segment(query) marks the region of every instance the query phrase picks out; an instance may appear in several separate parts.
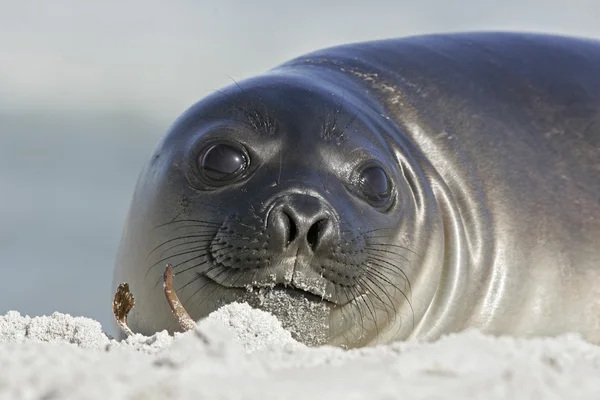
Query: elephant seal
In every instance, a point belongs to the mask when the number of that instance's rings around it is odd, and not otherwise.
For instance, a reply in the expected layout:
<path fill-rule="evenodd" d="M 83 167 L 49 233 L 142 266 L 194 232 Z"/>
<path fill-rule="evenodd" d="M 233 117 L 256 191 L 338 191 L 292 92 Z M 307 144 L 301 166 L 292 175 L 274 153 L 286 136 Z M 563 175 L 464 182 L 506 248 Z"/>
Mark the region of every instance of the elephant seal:
<path fill-rule="evenodd" d="M 600 339 L 600 41 L 540 34 L 472 33 L 421 36 L 346 45 L 314 52 L 212 94 L 192 106 L 172 125 L 145 166 L 137 183 L 119 251 L 114 284 L 129 282 L 137 303 L 129 317 L 130 328 L 144 334 L 178 328 L 162 293 L 161 278 L 166 262 L 174 265 L 176 291 L 192 317 L 198 320 L 228 302 L 243 301 L 276 314 L 299 341 L 314 345 L 326 343 L 350 348 L 413 338 L 427 340 L 471 327 L 493 334 L 544 335 L 577 332 L 594 343 Z"/>

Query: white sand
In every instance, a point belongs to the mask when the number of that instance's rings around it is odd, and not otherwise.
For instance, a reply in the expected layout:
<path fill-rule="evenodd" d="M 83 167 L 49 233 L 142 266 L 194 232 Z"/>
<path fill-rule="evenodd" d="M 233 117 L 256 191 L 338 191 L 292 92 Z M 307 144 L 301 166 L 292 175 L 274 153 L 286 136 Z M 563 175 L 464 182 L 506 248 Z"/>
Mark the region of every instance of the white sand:
<path fill-rule="evenodd" d="M 28 318 L 12 312 L 0 317 L 0 399 L 288 399 L 451 399 L 458 398 L 481 399 L 600 399 L 600 347 L 591 345 L 572 334 L 553 339 L 521 339 L 488 337 L 473 331 L 452 335 L 430 344 L 403 343 L 351 351 L 327 347 L 309 348 L 294 341 L 273 316 L 241 304 L 232 304 L 223 308 L 200 323 L 195 331 L 173 337 L 163 332 L 150 337 L 137 335 L 119 343 L 105 336 L 98 321 L 56 313 L 51 316 Z"/>

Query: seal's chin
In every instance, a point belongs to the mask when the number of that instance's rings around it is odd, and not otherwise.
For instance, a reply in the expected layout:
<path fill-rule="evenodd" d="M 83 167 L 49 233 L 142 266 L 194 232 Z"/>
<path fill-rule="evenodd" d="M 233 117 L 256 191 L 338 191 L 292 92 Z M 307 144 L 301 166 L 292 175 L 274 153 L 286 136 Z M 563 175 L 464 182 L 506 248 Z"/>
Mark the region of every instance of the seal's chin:
<path fill-rule="evenodd" d="M 277 285 L 271 288 L 259 288 L 252 292 L 247 292 L 245 299 L 251 306 L 273 314 L 292 335 L 295 339 L 305 344 L 313 346 L 320 345 L 327 343 L 332 335 L 333 319 L 337 305 L 309 292 L 283 285 Z"/>
<path fill-rule="evenodd" d="M 220 289 L 220 296 L 224 304 L 233 302 L 246 303 L 253 307 L 270 313 L 278 318 L 284 328 L 291 332 L 292 336 L 300 342 L 310 346 L 325 345 L 335 333 L 335 327 L 340 325 L 336 320 L 337 310 L 344 306 L 328 299 L 323 293 L 316 290 L 314 285 L 298 285 L 290 283 L 283 283 L 271 284 L 258 282 L 252 285 L 237 286 L 225 285 L 213 279 L 208 279 Z"/>

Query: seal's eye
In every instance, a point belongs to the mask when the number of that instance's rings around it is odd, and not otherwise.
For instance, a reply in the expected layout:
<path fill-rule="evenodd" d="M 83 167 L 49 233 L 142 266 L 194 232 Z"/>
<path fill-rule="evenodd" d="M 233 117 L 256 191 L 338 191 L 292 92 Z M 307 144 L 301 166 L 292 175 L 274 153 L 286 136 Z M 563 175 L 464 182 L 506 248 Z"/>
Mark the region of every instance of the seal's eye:
<path fill-rule="evenodd" d="M 390 187 L 388 178 L 384 170 L 377 166 L 371 166 L 362 170 L 359 179 L 360 187 L 364 196 L 369 200 L 376 202 L 379 202 L 386 199 L 390 194 Z"/>
<path fill-rule="evenodd" d="M 209 146 L 202 153 L 199 158 L 199 169 L 209 179 L 215 181 L 226 182 L 238 176 L 238 174 L 246 169 L 248 162 L 245 153 L 241 150 L 229 144 L 220 143 Z"/>

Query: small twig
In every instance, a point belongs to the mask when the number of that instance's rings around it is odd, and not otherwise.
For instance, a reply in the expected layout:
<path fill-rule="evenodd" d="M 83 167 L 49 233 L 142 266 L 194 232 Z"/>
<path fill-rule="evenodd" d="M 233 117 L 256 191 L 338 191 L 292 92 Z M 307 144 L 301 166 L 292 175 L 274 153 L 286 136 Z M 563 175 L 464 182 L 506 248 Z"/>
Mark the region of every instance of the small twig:
<path fill-rule="evenodd" d="M 130 291 L 128 283 L 121 283 L 118 287 L 113 300 L 113 313 L 116 319 L 118 324 L 123 331 L 127 336 L 133 335 L 133 333 L 127 324 L 127 317 L 130 311 L 134 306 L 135 302 L 132 294 Z"/>
<path fill-rule="evenodd" d="M 167 264 L 163 277 L 164 278 L 164 282 L 163 286 L 165 295 L 173 313 L 177 319 L 181 327 L 185 331 L 193 330 L 196 325 L 195 321 L 191 318 L 181 303 L 177 295 L 172 286 L 172 277 L 173 273 L 171 264 Z"/>

